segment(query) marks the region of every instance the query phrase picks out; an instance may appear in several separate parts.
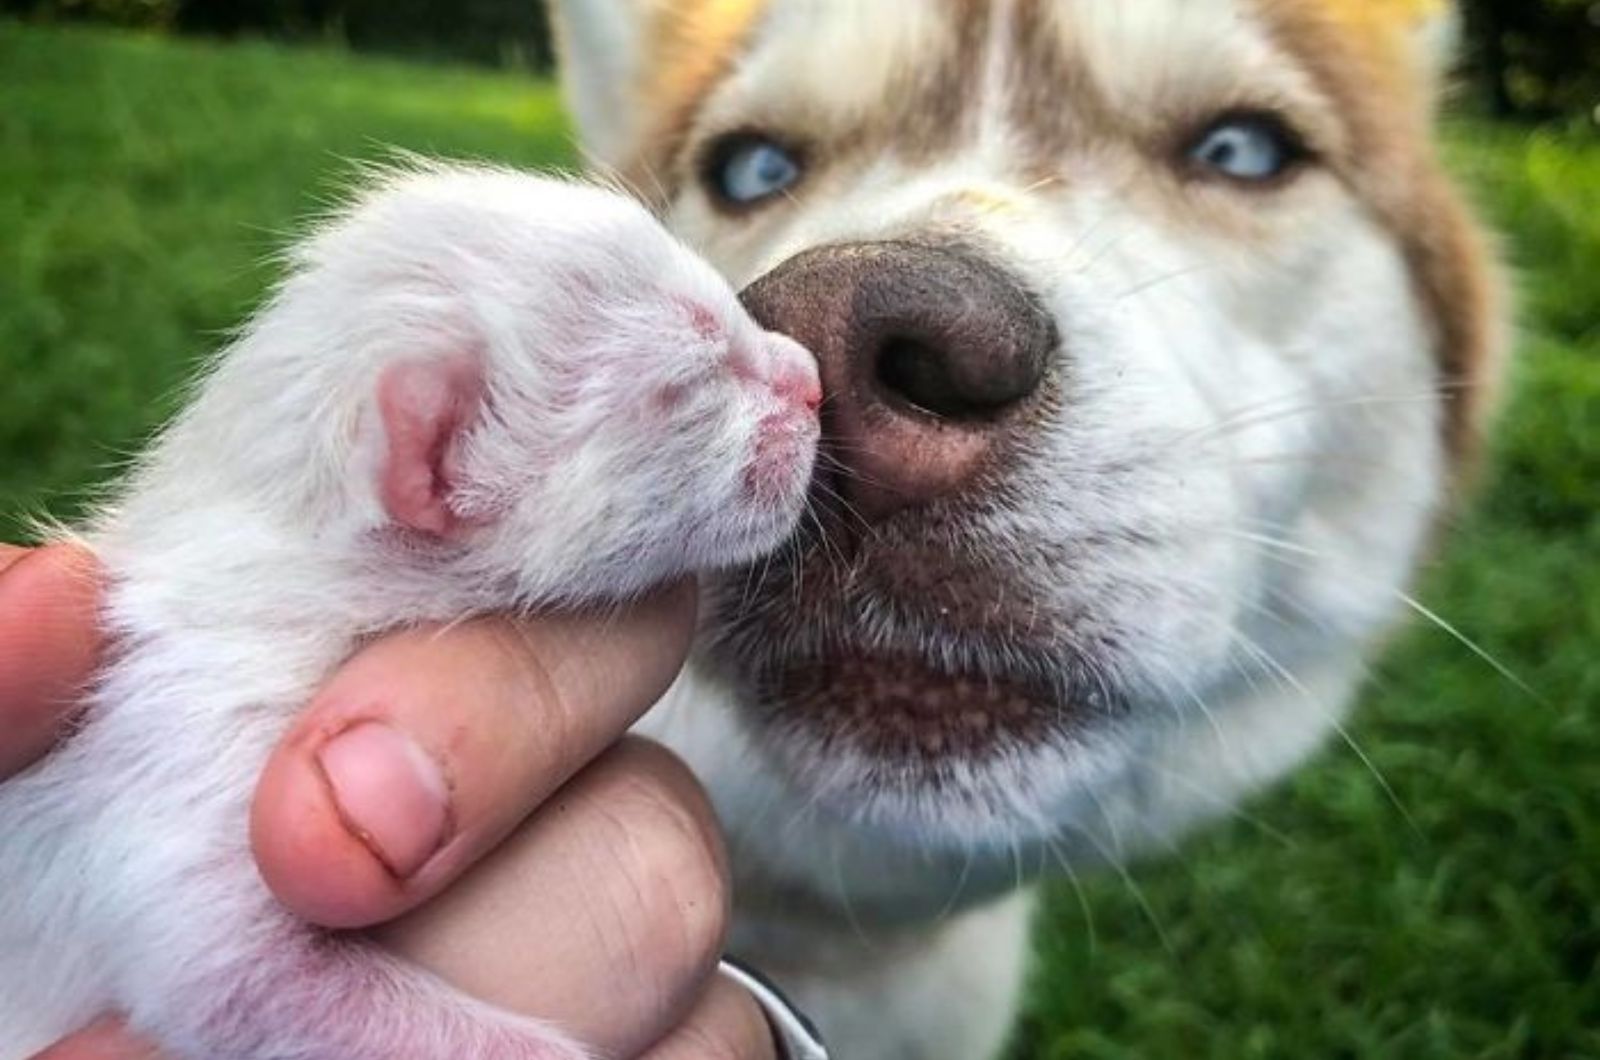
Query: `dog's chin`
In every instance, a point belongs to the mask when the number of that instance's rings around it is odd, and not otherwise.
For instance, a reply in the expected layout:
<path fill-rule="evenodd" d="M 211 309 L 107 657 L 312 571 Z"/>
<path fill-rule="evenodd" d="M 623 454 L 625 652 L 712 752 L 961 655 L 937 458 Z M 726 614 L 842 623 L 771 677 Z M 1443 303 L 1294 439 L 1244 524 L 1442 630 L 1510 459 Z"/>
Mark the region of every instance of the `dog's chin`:
<path fill-rule="evenodd" d="M 989 670 L 950 670 L 920 658 L 844 650 L 828 656 L 793 659 L 758 682 L 752 716 L 777 767 L 830 815 L 860 822 L 904 841 L 945 846 L 982 845 L 1048 830 L 1052 807 L 1106 771 L 1108 740 L 1123 714 L 1108 691 Z"/>
<path fill-rule="evenodd" d="M 881 654 L 843 646 L 827 654 L 788 659 L 764 672 L 756 687 L 755 707 L 775 725 L 813 732 L 822 749 L 882 763 L 937 784 L 952 762 L 977 763 L 1006 755 L 1008 751 L 1042 744 L 1079 723 L 1080 704 L 1064 699 L 1046 683 L 1010 674 L 938 667 L 915 656 Z"/>
<path fill-rule="evenodd" d="M 1109 677 L 1110 666 L 1067 638 L 1024 635 L 980 599 L 985 594 L 960 573 L 946 579 L 968 603 L 984 608 L 990 621 L 976 621 L 971 613 L 859 572 L 842 582 L 832 570 L 780 563 L 785 569 L 764 568 L 770 596 L 735 577 L 714 593 L 711 662 L 736 689 L 745 716 L 770 764 L 817 809 L 918 842 L 960 845 L 1028 834 L 1041 825 L 1048 808 L 1104 770 L 1112 736 L 1128 714 L 1128 698 Z"/>

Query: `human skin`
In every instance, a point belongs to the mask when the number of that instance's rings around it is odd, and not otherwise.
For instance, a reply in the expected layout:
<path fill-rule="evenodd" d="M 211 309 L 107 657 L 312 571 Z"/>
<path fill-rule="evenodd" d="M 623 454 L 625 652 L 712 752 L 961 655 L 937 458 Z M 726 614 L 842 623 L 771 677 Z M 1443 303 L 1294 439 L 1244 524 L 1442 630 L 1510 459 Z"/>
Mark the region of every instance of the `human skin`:
<path fill-rule="evenodd" d="M 252 813 L 252 843 L 262 875 L 277 896 L 303 918 L 326 927 L 370 930 L 393 949 L 477 997 L 559 1023 L 608 1054 L 650 1060 L 771 1060 L 775 1051 L 762 1014 L 747 994 L 713 974 L 728 916 L 728 873 L 714 815 L 694 779 L 669 752 L 623 733 L 669 684 L 687 652 L 694 621 L 694 588 L 680 584 L 605 622 L 558 617 L 479 620 L 446 630 L 412 630 L 376 642 L 349 661 L 310 703 L 263 771 Z M 0 670 L 0 782 L 44 754 L 68 730 L 76 697 L 98 660 L 98 571 L 91 555 L 67 545 L 29 551 L 0 545 Z M 108 1018 L 46 1051 L 45 1060 L 155 1060 L 160 1054 Z M 394 751 L 409 742 L 447 749 L 448 805 L 440 804 Z M 334 749 L 333 741 L 352 732 L 343 718 L 357 704 L 383 724 Z M 435 739 L 444 724 L 471 739 Z"/>

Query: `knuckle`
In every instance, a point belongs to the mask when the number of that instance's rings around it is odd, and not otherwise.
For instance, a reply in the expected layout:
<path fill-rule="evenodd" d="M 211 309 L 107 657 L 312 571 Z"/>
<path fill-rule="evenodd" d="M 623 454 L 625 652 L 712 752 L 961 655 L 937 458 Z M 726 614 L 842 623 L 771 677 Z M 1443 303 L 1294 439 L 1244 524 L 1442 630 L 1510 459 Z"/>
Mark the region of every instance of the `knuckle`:
<path fill-rule="evenodd" d="M 482 620 L 476 631 L 487 640 L 487 653 L 494 660 L 489 670 L 501 678 L 496 686 L 513 690 L 513 701 L 505 704 L 504 713 L 512 723 L 538 729 L 538 742 L 552 749 L 556 760 L 566 760 L 578 751 L 581 744 L 581 704 L 574 704 L 559 680 L 547 655 L 550 647 L 535 630 L 522 623 L 498 618 Z"/>
<path fill-rule="evenodd" d="M 764 1015 L 754 1001 L 738 987 L 726 981 L 717 981 L 689 1021 L 675 1032 L 668 1044 L 649 1056 L 648 1060 L 775 1060 L 776 1050 L 773 1034 Z"/>
<path fill-rule="evenodd" d="M 749 1048 L 749 1037 L 740 1032 L 740 1037 L 734 1038 L 717 1030 L 703 1027 L 695 1027 L 686 1031 L 681 1041 L 673 1044 L 676 1051 L 668 1060 L 676 1060 L 679 1055 L 685 1060 L 692 1057 L 696 1060 L 751 1060 L 758 1055 Z"/>
<path fill-rule="evenodd" d="M 0 543 L 0 574 L 29 555 L 29 550 L 18 546 Z"/>
<path fill-rule="evenodd" d="M 624 833 L 624 847 L 634 881 L 648 946 L 664 966 L 671 966 L 681 977 L 697 980 L 707 974 L 720 956 L 728 923 L 731 897 L 726 858 L 720 831 L 706 795 L 684 765 L 664 749 L 641 740 L 628 739 L 613 752 L 613 765 L 619 769 L 617 789 L 609 796 L 613 816 Z"/>

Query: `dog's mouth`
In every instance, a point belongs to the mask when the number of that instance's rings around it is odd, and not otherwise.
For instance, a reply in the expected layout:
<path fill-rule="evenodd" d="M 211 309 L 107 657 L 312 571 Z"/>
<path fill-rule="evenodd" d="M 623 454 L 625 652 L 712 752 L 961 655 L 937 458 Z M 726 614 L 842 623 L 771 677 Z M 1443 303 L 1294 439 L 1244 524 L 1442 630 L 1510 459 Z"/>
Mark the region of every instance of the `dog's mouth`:
<path fill-rule="evenodd" d="M 842 647 L 831 653 L 790 659 L 759 676 L 754 701 L 768 723 L 806 733 L 825 750 L 846 750 L 874 762 L 918 766 L 935 774 L 955 760 L 978 763 L 1017 745 L 1039 745 L 1076 721 L 1080 706 L 1043 682 L 990 671 L 942 668 L 929 660 L 910 655 L 890 655 Z"/>
<path fill-rule="evenodd" d="M 848 546 L 805 531 L 771 560 L 729 577 L 711 592 L 711 657 L 738 688 L 750 722 L 802 748 L 808 761 L 854 762 L 876 784 L 940 786 L 953 775 L 1064 742 L 1125 712 L 1125 700 L 1108 674 L 1113 645 L 1042 607 L 1023 579 L 982 560 L 979 549 L 952 546 L 949 528 L 924 518 L 914 533 L 885 532 Z"/>

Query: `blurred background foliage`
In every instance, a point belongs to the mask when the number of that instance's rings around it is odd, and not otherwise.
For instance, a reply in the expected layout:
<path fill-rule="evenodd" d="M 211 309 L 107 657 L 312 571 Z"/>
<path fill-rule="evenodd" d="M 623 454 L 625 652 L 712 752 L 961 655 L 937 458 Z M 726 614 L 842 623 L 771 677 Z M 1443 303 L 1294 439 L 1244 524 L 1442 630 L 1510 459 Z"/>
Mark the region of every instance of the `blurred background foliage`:
<path fill-rule="evenodd" d="M 1600 5 L 1590 0 L 1464 0 L 1470 46 L 1469 57 L 1475 66 L 1483 104 L 1495 117 L 1544 119 L 1569 114 L 1583 115 L 1592 123 L 1600 123 Z"/>
<path fill-rule="evenodd" d="M 250 35 L 294 42 L 316 41 L 415 58 L 433 58 L 543 71 L 553 63 L 550 36 L 541 0 L 233 0 L 0 0 L 0 12 L 36 21 L 98 21 L 128 27 L 232 37 Z"/>
<path fill-rule="evenodd" d="M 313 40 L 343 44 L 356 49 L 541 70 L 549 68 L 552 53 L 549 32 L 540 0 L 238 0 L 0 0 L 0 11 L 35 20 L 98 20 L 126 26 L 229 36 L 248 34 L 295 41 Z M 1467 58 L 1473 74 L 1467 81 L 1480 106 L 1497 117 L 1539 121 L 1569 116 L 1600 124 L 1600 3 L 1595 0 L 1462 0 L 1469 39 Z"/>

